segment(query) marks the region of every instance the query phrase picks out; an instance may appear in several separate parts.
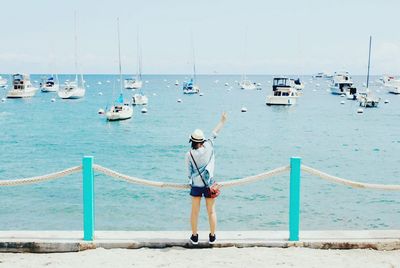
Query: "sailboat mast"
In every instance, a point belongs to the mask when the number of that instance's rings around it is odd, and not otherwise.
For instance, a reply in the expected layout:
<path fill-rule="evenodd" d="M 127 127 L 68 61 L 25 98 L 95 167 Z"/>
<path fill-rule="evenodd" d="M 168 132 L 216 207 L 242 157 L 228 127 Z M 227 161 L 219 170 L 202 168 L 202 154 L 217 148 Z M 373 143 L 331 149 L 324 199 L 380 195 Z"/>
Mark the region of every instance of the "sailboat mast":
<path fill-rule="evenodd" d="M 75 78 L 77 85 L 78 83 L 78 64 L 77 59 L 78 55 L 77 50 L 77 13 L 75 9 L 74 14 L 74 46 L 75 68 L 76 78 Z"/>
<path fill-rule="evenodd" d="M 141 80 L 141 59 L 140 54 L 141 52 L 139 38 L 139 26 L 137 29 L 137 66 L 136 81 Z"/>
<path fill-rule="evenodd" d="M 119 66 L 119 74 L 120 86 L 120 90 L 122 94 L 122 72 L 121 61 L 120 44 L 120 35 L 119 22 L 119 18 L 117 18 L 117 24 L 118 40 L 118 50 Z"/>
<path fill-rule="evenodd" d="M 194 46 L 193 33 L 191 33 L 191 43 L 192 47 L 193 61 L 193 83 L 195 86 L 196 82 L 196 72 L 195 57 L 195 51 Z"/>
<path fill-rule="evenodd" d="M 369 49 L 368 64 L 367 79 L 366 87 L 368 88 L 369 86 L 369 80 L 370 70 L 370 66 L 371 50 L 372 36 L 370 36 L 369 45 Z"/>

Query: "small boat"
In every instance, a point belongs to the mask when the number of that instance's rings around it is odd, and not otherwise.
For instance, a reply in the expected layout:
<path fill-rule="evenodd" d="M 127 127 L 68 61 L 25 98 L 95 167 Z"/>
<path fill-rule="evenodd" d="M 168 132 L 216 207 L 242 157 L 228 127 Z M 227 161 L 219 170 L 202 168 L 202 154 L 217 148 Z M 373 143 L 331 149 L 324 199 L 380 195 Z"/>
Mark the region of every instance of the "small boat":
<path fill-rule="evenodd" d="M 300 81 L 300 78 L 296 78 L 298 79 L 291 79 L 293 83 L 293 85 L 296 89 L 297 90 L 303 90 L 304 88 L 304 83 Z"/>
<path fill-rule="evenodd" d="M 374 96 L 370 90 L 369 89 L 369 80 L 370 64 L 371 52 L 372 36 L 370 36 L 369 43 L 369 48 L 368 65 L 367 78 L 366 87 L 366 91 L 364 92 L 359 92 L 358 97 L 359 103 L 361 107 L 369 108 L 378 107 L 379 101 L 380 103 L 381 98 L 379 97 Z"/>
<path fill-rule="evenodd" d="M 245 75 L 243 80 L 239 82 L 239 85 L 242 90 L 253 90 L 257 89 L 257 84 L 253 82 L 252 83 L 249 79 L 248 81 Z"/>
<path fill-rule="evenodd" d="M 75 79 L 76 80 L 72 81 L 67 80 L 64 84 L 63 88 L 58 91 L 58 96 L 63 99 L 76 99 L 83 98 L 85 95 L 85 80 L 84 82 L 83 74 L 81 73 L 78 79 L 78 65 L 77 48 L 77 44 L 76 17 L 76 12 L 74 15 L 74 31 L 75 39 L 74 37 L 75 45 Z"/>
<path fill-rule="evenodd" d="M 125 89 L 138 89 L 142 88 L 143 84 L 142 77 L 142 64 L 141 47 L 139 41 L 139 34 L 138 32 L 137 39 L 137 71 L 136 76 L 135 78 L 131 78 L 125 79 L 124 84 Z"/>
<path fill-rule="evenodd" d="M 42 92 L 57 92 L 59 89 L 59 84 L 57 76 L 55 80 L 54 76 L 51 76 L 46 79 L 42 81 L 40 87 Z"/>
<path fill-rule="evenodd" d="M 3 76 L 0 76 L 0 77 L 0 88 L 4 88 L 7 87 L 7 83 L 8 83 L 7 79 L 1 77 Z"/>
<path fill-rule="evenodd" d="M 116 121 L 129 119 L 133 116 L 133 111 L 132 106 L 128 103 L 124 103 L 123 97 L 121 92 L 120 99 L 122 96 L 122 101 L 117 103 L 110 107 L 110 108 L 106 113 L 106 117 L 108 121 Z"/>
<path fill-rule="evenodd" d="M 183 93 L 186 94 L 197 94 L 201 91 L 200 90 L 199 86 L 195 85 L 194 80 L 192 77 L 191 80 L 188 82 L 184 82 L 183 85 Z"/>
<path fill-rule="evenodd" d="M 347 91 L 351 94 L 356 94 L 356 89 L 353 85 L 353 83 L 350 76 L 348 72 L 335 72 L 335 74 L 333 78 L 332 79 L 332 83 L 330 87 L 331 94 L 338 95 L 346 94 Z"/>
<path fill-rule="evenodd" d="M 135 105 L 147 105 L 148 103 L 148 97 L 144 95 L 141 93 L 133 95 L 132 100 L 132 104 Z"/>
<path fill-rule="evenodd" d="M 289 78 L 283 77 L 279 77 L 281 78 L 274 78 L 273 81 L 273 85 L 272 87 L 273 91 L 273 95 L 267 96 L 266 103 L 266 105 L 270 106 L 271 105 L 291 105 L 296 104 L 297 100 L 299 96 L 298 92 Z"/>
<path fill-rule="evenodd" d="M 175 82 L 175 86 L 179 86 L 179 81 L 177 79 Z"/>
<path fill-rule="evenodd" d="M 12 77 L 12 88 L 7 94 L 7 98 L 24 98 L 33 97 L 38 89 L 33 86 L 30 80 L 30 76 L 26 74 L 14 74 Z"/>
<path fill-rule="evenodd" d="M 58 96 L 63 99 L 76 99 L 83 98 L 85 95 L 85 89 L 84 84 L 82 81 L 80 85 L 77 76 L 75 80 L 76 81 L 73 81 L 65 82 L 64 86 L 58 92 Z"/>
<path fill-rule="evenodd" d="M 400 87 L 388 87 L 388 92 L 394 94 L 400 94 Z"/>
<path fill-rule="evenodd" d="M 313 75 L 313 78 L 316 79 L 332 79 L 333 76 L 324 72 L 318 72 L 317 74 Z"/>
<path fill-rule="evenodd" d="M 125 89 L 139 89 L 143 86 L 143 82 L 137 78 L 128 78 L 124 80 L 124 85 Z"/>
<path fill-rule="evenodd" d="M 120 89 L 120 93 L 119 97 L 110 108 L 106 113 L 106 117 L 108 121 L 116 121 L 129 119 L 132 117 L 133 113 L 133 109 L 131 104 L 127 103 L 124 102 L 124 100 L 122 90 L 122 70 L 121 63 L 120 42 L 119 20 L 119 17 L 117 20 L 118 41 L 118 45 L 119 67 L 119 75 Z"/>
<path fill-rule="evenodd" d="M 199 85 L 196 84 L 196 70 L 195 57 L 195 53 L 193 37 L 191 37 L 191 41 L 193 56 L 193 75 L 189 82 L 183 82 L 183 94 L 197 94 L 200 92 L 200 88 Z"/>

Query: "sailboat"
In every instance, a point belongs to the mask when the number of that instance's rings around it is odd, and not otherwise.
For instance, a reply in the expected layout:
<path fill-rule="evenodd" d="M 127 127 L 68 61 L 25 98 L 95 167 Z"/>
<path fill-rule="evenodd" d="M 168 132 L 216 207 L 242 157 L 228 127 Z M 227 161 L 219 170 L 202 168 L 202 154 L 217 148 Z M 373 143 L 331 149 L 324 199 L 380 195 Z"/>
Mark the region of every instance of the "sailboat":
<path fill-rule="evenodd" d="M 360 106 L 368 108 L 371 107 L 377 107 L 379 103 L 381 98 L 379 97 L 374 96 L 370 90 L 369 89 L 369 82 L 370 64 L 371 52 L 372 36 L 370 36 L 369 45 L 368 67 L 367 75 L 366 90 L 365 92 L 361 92 L 359 93 L 358 98 Z"/>
<path fill-rule="evenodd" d="M 187 82 L 183 82 L 183 93 L 186 94 L 197 94 L 200 92 L 200 88 L 197 84 L 196 86 L 196 72 L 195 57 L 195 53 L 193 41 L 193 36 L 192 39 L 192 43 L 193 61 L 193 75 L 191 79 Z"/>
<path fill-rule="evenodd" d="M 139 89 L 139 93 L 134 94 L 132 97 L 132 104 L 135 105 L 147 105 L 148 103 L 148 97 L 143 94 L 142 89 L 142 79 L 141 75 L 142 71 L 142 58 L 141 47 L 139 41 L 139 36 L 138 34 L 137 40 L 138 40 L 137 44 L 138 50 L 138 60 L 139 58 L 138 65 L 138 73 L 134 82 L 132 85 L 133 90 L 134 89 Z"/>
<path fill-rule="evenodd" d="M 85 96 L 85 86 L 82 72 L 79 76 L 80 79 L 78 79 L 78 69 L 77 42 L 76 17 L 76 13 L 75 11 L 74 18 L 74 32 L 75 34 L 74 38 L 75 50 L 75 73 L 76 71 L 75 80 L 73 81 L 66 81 L 63 87 L 58 92 L 58 96 L 63 99 L 77 99 L 81 98 Z"/>
<path fill-rule="evenodd" d="M 248 79 L 244 68 L 243 74 L 242 75 L 241 80 L 239 83 L 240 88 L 244 90 L 252 90 L 257 89 L 257 85 L 256 83 L 251 81 Z M 243 55 L 244 59 L 243 59 L 245 63 L 246 61 L 246 57 L 247 39 L 247 31 L 246 29 L 245 34 L 244 49 L 244 53 Z"/>
<path fill-rule="evenodd" d="M 121 63 L 120 42 L 120 41 L 119 18 L 117 18 L 117 22 L 118 42 L 118 47 L 119 69 L 119 75 L 120 89 L 120 93 L 119 97 L 110 108 L 106 113 L 106 117 L 108 121 L 112 121 L 125 120 L 131 118 L 133 114 L 133 110 L 132 106 L 128 103 L 125 103 L 124 101 L 122 89 L 122 70 Z"/>
<path fill-rule="evenodd" d="M 125 89 L 138 89 L 142 88 L 143 83 L 142 78 L 142 66 L 141 49 L 139 45 L 139 34 L 138 32 L 137 39 L 137 70 L 136 77 L 134 78 L 128 78 L 124 80 Z"/>
<path fill-rule="evenodd" d="M 52 75 L 48 77 L 47 78 L 42 80 L 40 87 L 42 92 L 57 92 L 59 89 L 59 82 L 57 74 L 56 76 Z"/>

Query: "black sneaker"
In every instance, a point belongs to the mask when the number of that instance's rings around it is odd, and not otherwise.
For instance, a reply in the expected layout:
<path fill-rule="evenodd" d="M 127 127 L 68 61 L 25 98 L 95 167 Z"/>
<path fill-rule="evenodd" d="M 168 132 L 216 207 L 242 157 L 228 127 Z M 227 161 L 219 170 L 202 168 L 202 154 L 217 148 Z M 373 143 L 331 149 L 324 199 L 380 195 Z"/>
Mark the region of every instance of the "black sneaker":
<path fill-rule="evenodd" d="M 210 232 L 209 237 L 209 244 L 214 244 L 216 241 L 216 235 L 215 234 L 213 235 L 212 236 Z"/>
<path fill-rule="evenodd" d="M 192 234 L 190 238 L 190 242 L 194 245 L 197 245 L 198 243 L 198 234 L 194 235 Z"/>

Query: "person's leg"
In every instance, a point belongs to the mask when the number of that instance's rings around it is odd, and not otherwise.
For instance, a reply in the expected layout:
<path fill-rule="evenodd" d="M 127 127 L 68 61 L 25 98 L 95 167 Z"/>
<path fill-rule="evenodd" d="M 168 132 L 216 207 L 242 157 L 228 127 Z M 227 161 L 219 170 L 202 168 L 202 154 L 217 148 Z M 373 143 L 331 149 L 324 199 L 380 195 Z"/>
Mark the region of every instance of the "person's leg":
<path fill-rule="evenodd" d="M 200 207 L 201 195 L 200 197 L 194 196 L 192 196 L 192 203 L 191 218 L 191 222 L 192 234 L 195 235 L 197 234 L 198 220 L 199 213 Z"/>
<path fill-rule="evenodd" d="M 214 237 L 215 233 L 217 220 L 217 217 L 215 207 L 215 198 L 205 198 L 206 200 L 206 204 L 208 215 L 210 228 L 210 232 Z"/>

